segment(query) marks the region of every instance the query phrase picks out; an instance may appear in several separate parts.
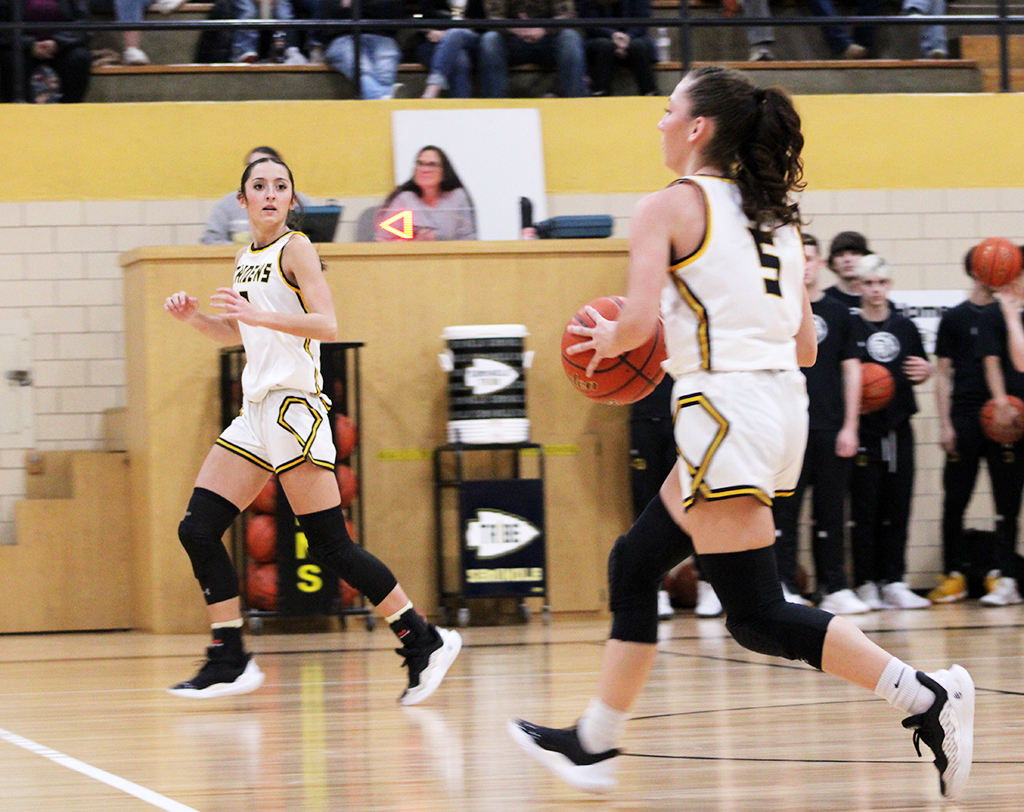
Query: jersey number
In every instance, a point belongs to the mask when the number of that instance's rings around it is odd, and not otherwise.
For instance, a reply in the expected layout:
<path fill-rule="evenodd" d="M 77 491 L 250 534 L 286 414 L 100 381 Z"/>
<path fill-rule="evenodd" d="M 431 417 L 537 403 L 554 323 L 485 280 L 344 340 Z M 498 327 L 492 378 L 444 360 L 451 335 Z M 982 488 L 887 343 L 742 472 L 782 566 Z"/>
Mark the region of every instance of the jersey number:
<path fill-rule="evenodd" d="M 761 266 L 764 270 L 775 273 L 771 275 L 766 275 L 764 279 L 765 291 L 767 295 L 781 296 L 780 275 L 781 265 L 779 257 L 774 251 L 773 237 L 772 232 L 750 227 L 748 229 L 752 237 L 760 259 Z"/>

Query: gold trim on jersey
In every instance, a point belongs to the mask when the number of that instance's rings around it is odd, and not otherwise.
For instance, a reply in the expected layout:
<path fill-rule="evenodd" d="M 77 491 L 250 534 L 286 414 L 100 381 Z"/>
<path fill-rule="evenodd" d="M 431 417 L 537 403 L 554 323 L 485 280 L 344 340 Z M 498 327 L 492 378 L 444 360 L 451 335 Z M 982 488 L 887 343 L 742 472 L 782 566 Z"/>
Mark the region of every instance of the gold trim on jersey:
<path fill-rule="evenodd" d="M 311 457 L 304 456 L 292 460 L 283 464 L 275 469 L 275 473 L 279 474 L 290 470 L 307 461 L 316 466 L 332 471 L 336 470 L 334 463 L 317 460 Z"/>
<path fill-rule="evenodd" d="M 718 424 L 719 428 L 716 435 L 707 448 L 699 465 L 695 465 L 680 452 L 680 457 L 687 466 L 691 477 L 691 495 L 684 499 L 684 506 L 689 507 L 695 499 L 698 492 L 707 498 L 711 498 L 711 490 L 704 481 L 707 470 L 714 455 L 728 432 L 729 426 L 728 422 L 702 393 L 695 393 L 681 397 L 677 402 L 673 419 L 674 426 L 682 409 L 694 406 L 702 408 Z"/>
<path fill-rule="evenodd" d="M 687 284 L 673 273 L 671 277 L 680 296 L 687 305 L 694 313 L 697 318 L 697 341 L 700 351 L 702 369 L 711 370 L 711 354 L 709 322 L 706 309 Z"/>
<path fill-rule="evenodd" d="M 301 291 L 300 287 L 289 280 L 283 270 L 283 253 L 284 249 L 283 247 L 277 258 L 278 262 L 277 270 L 281 278 L 287 286 L 297 293 L 299 300 L 304 312 L 309 313 L 301 296 Z M 289 231 L 285 236 L 301 233 L 296 231 Z"/>
<path fill-rule="evenodd" d="M 254 455 L 250 452 L 244 449 L 234 445 L 220 438 L 215 441 L 215 445 L 219 445 L 227 450 L 240 456 L 261 468 L 271 472 L 275 471 L 274 467 L 269 463 Z"/>
<path fill-rule="evenodd" d="M 673 183 L 675 184 L 684 183 L 694 186 L 700 193 L 703 199 L 706 218 L 705 231 L 700 245 L 686 257 L 679 259 L 671 258 L 670 263 L 670 272 L 674 274 L 679 269 L 697 260 L 705 251 L 709 245 L 712 231 L 712 211 L 706 190 L 698 183 L 684 176 Z"/>
<path fill-rule="evenodd" d="M 301 456 L 279 466 L 275 469 L 277 473 L 289 470 L 307 460 L 318 467 L 326 468 L 333 471 L 335 466 L 333 461 L 318 460 L 311 456 L 312 445 L 323 422 L 323 417 L 309 403 L 305 398 L 290 396 L 284 399 L 279 409 L 277 423 L 289 432 L 302 446 Z M 286 420 L 286 414 L 289 407 L 295 404 L 305 406 L 312 416 L 314 420 L 308 439 L 301 437 L 298 433 Z"/>

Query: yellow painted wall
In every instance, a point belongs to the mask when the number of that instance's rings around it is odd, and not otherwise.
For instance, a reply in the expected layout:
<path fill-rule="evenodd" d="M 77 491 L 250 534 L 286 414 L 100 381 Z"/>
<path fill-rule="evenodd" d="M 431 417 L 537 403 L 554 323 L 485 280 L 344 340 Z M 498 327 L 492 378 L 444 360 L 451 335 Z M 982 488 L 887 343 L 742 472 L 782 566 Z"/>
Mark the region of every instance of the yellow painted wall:
<path fill-rule="evenodd" d="M 237 184 L 244 150 L 263 142 L 280 148 L 296 174 L 298 188 L 314 196 L 378 196 L 392 186 L 390 115 L 394 109 L 438 109 L 438 102 L 404 100 L 369 102 L 347 101 L 118 104 L 61 106 L 0 105 L 0 153 L 5 160 L 0 202 L 58 200 L 156 200 L 216 198 Z M 819 190 L 890 188 L 1000 188 L 1024 186 L 1024 167 L 1018 157 L 1017 138 L 1007 135 L 1024 131 L 1024 98 L 1020 94 L 804 96 L 795 100 L 804 120 L 807 188 Z M 552 99 L 443 102 L 443 109 L 478 109 L 497 106 L 537 108 L 541 113 L 548 192 L 552 194 L 636 193 L 657 188 L 672 178 L 662 166 L 656 124 L 666 101 L 661 98 Z"/>

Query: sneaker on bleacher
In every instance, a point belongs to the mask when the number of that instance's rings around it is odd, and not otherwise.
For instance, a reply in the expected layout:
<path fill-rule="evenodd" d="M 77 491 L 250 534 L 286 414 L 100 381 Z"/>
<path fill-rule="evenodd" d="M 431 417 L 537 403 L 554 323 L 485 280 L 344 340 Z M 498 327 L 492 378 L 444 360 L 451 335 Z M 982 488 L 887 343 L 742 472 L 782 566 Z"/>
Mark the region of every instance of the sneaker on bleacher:
<path fill-rule="evenodd" d="M 136 47 L 128 46 L 123 51 L 121 62 L 125 65 L 149 65 L 150 61 L 147 54 L 141 49 Z"/>
<path fill-rule="evenodd" d="M 150 9 L 163 14 L 170 14 L 178 10 L 188 0 L 155 0 Z"/>

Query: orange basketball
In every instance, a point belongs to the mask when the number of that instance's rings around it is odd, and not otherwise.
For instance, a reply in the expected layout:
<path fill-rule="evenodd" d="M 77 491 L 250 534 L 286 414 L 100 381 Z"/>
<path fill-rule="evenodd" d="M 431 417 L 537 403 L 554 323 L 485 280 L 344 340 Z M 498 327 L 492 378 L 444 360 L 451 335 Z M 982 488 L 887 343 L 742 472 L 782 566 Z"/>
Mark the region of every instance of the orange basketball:
<path fill-rule="evenodd" d="M 250 515 L 246 524 L 245 541 L 247 552 L 250 558 L 258 562 L 267 563 L 275 560 L 276 554 L 276 520 L 274 516 L 269 514 Z"/>
<path fill-rule="evenodd" d="M 694 608 L 697 601 L 697 577 L 694 557 L 690 556 L 670 570 L 665 576 L 662 587 L 669 595 L 672 605 L 677 608 Z"/>
<path fill-rule="evenodd" d="M 276 511 L 277 493 L 277 481 L 275 476 L 271 476 L 260 492 L 250 505 L 249 510 L 255 513 L 266 514 L 271 514 Z"/>
<path fill-rule="evenodd" d="M 667 358 L 663 326 L 659 320 L 655 334 L 644 344 L 615 358 L 602 359 L 592 377 L 586 377 L 586 369 L 593 355 L 590 351 L 570 356 L 565 352 L 568 347 L 588 339 L 569 332 L 568 327 L 575 324 L 591 327 L 595 324 L 584 308 L 580 308 L 566 326 L 561 343 L 563 369 L 576 390 L 591 400 L 616 405 L 632 404 L 650 394 L 666 373 L 660 364 Z M 621 296 L 598 298 L 588 303 L 607 319 L 616 320 L 626 301 Z"/>
<path fill-rule="evenodd" d="M 868 414 L 879 411 L 889 404 L 895 392 L 895 383 L 892 375 L 887 368 L 879 364 L 871 362 L 862 362 L 861 367 L 861 374 L 862 382 L 860 414 Z"/>
<path fill-rule="evenodd" d="M 256 562 L 248 562 L 246 573 L 246 602 L 250 608 L 272 611 L 276 611 L 279 605 L 277 565 L 272 563 L 261 564 Z"/>
<path fill-rule="evenodd" d="M 1018 246 L 1008 239 L 999 237 L 991 237 L 984 240 L 971 250 L 970 262 L 972 275 L 981 283 L 997 288 L 1006 285 L 1019 275 L 1024 265 L 1024 256 Z"/>
<path fill-rule="evenodd" d="M 336 476 L 338 481 L 341 498 L 341 507 L 346 508 L 353 502 L 358 493 L 358 481 L 353 469 L 349 466 L 340 464 L 336 466 Z"/>
<path fill-rule="evenodd" d="M 339 579 L 339 593 L 340 605 L 342 609 L 348 609 L 353 607 L 358 603 L 360 592 L 343 579 Z"/>
<path fill-rule="evenodd" d="M 994 400 L 989 400 L 983 407 L 980 414 L 980 420 L 983 432 L 987 437 L 995 442 L 1003 444 L 1012 444 L 1024 437 L 1024 401 L 1014 396 L 1007 396 L 1008 401 L 1015 411 L 1014 415 L 1009 424 L 996 424 L 994 417 Z"/>
<path fill-rule="evenodd" d="M 356 533 L 354 525 L 350 518 L 345 518 L 345 526 L 350 538 L 354 541 L 356 541 Z"/>
<path fill-rule="evenodd" d="M 358 436 L 356 426 L 347 415 L 338 415 L 334 424 L 334 438 L 337 454 L 337 459 L 342 460 L 347 459 L 351 454 L 356 444 Z"/>

